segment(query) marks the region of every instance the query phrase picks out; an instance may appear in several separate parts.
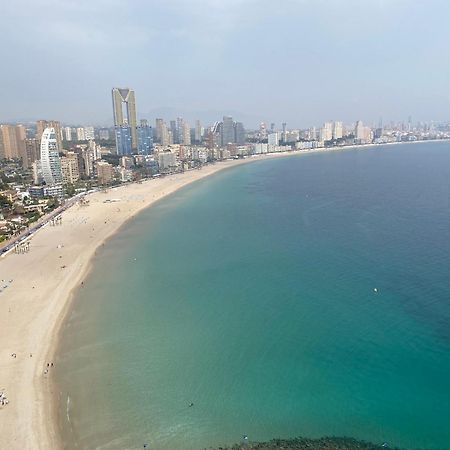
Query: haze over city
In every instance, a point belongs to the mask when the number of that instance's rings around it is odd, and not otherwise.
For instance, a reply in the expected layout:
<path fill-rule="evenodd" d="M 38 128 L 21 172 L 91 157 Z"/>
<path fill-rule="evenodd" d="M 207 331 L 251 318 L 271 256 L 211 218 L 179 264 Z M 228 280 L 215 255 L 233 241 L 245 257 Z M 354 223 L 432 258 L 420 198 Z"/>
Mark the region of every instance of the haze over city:
<path fill-rule="evenodd" d="M 217 1 L 156 1 L 150 2 L 25 0 L 19 7 L 11 1 L 2 4 L 2 44 L 8 51 L 8 64 L 0 73 L 2 89 L 0 122 L 34 120 L 44 117 L 56 117 L 63 122 L 105 125 L 112 124 L 110 94 L 111 86 L 129 86 L 139 92 L 137 104 L 138 117 L 151 119 L 180 116 L 212 122 L 225 114 L 234 115 L 251 127 L 262 121 L 288 122 L 291 127 L 306 127 L 336 118 L 349 122 L 360 119 L 372 124 L 382 117 L 388 120 L 447 120 L 450 95 L 448 88 L 450 33 L 446 22 L 450 12 L 450 4 L 442 0 L 424 2 L 400 0 L 285 1 L 281 2 L 234 0 L 224 3 Z"/>
<path fill-rule="evenodd" d="M 0 40 L 3 50 L 0 83 L 0 450 L 124 450 L 450 450 L 450 201 L 450 0 L 133 0 L 3 0 L 0 10 Z"/>

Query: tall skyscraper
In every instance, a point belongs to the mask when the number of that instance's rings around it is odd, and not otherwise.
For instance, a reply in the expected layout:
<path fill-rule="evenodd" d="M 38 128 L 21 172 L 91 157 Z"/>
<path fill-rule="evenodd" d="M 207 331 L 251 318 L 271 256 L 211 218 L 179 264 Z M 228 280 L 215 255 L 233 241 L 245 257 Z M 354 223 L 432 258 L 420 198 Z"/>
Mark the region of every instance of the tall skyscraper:
<path fill-rule="evenodd" d="M 137 129 L 138 145 L 138 154 L 143 155 L 148 155 L 152 153 L 153 145 L 153 132 L 152 128 L 148 124 L 148 120 L 141 120 L 140 125 Z"/>
<path fill-rule="evenodd" d="M 179 136 L 177 126 L 177 124 L 178 118 L 177 121 L 173 120 L 170 121 L 170 130 L 172 137 L 172 143 L 174 144 L 178 144 L 179 142 Z"/>
<path fill-rule="evenodd" d="M 62 137 L 61 126 L 59 121 L 51 120 L 38 120 L 36 123 L 36 134 L 35 138 L 40 142 L 44 131 L 47 128 L 54 128 L 58 146 L 58 149 L 61 151 L 63 147 L 62 144 Z"/>
<path fill-rule="evenodd" d="M 85 139 L 88 140 L 94 140 L 95 138 L 95 131 L 93 126 L 89 126 L 84 128 L 85 135 Z"/>
<path fill-rule="evenodd" d="M 266 124 L 265 122 L 261 122 L 259 126 L 259 130 L 260 138 L 263 140 L 267 138 L 267 133 L 268 133 Z"/>
<path fill-rule="evenodd" d="M 225 147 L 229 144 L 238 144 L 240 145 L 245 143 L 245 130 L 243 124 L 240 122 L 234 122 L 231 116 L 224 116 L 223 121 L 214 125 L 213 130 L 213 134 L 218 135 L 220 139 L 219 138 L 219 142 L 221 147 Z"/>
<path fill-rule="evenodd" d="M 76 130 L 77 141 L 84 141 L 86 140 L 85 129 L 82 127 L 78 127 Z"/>
<path fill-rule="evenodd" d="M 284 122 L 282 124 L 282 133 L 281 138 L 282 142 L 287 142 L 287 124 L 288 123 Z"/>
<path fill-rule="evenodd" d="M 185 122 L 183 118 L 179 117 L 176 120 L 176 133 L 173 137 L 173 142 L 176 144 L 185 144 L 184 139 L 184 134 Z M 189 139 L 190 141 L 190 136 Z"/>
<path fill-rule="evenodd" d="M 334 139 L 341 139 L 343 136 L 343 123 L 339 121 L 335 121 L 333 124 L 333 128 L 332 137 Z"/>
<path fill-rule="evenodd" d="M 131 128 L 126 125 L 122 126 L 115 126 L 115 135 L 117 154 L 120 155 L 128 155 L 132 154 L 132 143 Z"/>
<path fill-rule="evenodd" d="M 163 129 L 165 127 L 164 120 L 161 118 L 157 118 L 155 121 L 155 140 L 159 143 L 163 142 L 162 141 Z"/>
<path fill-rule="evenodd" d="M 268 145 L 271 146 L 278 146 L 279 144 L 279 136 L 277 132 L 272 132 L 268 134 Z"/>
<path fill-rule="evenodd" d="M 26 131 L 24 125 L 8 125 L 4 124 L 0 126 L 0 148 L 0 157 L 7 159 L 15 159 L 23 157 L 25 149 L 25 145 Z"/>
<path fill-rule="evenodd" d="M 181 140 L 180 138 L 180 143 L 184 145 L 191 145 L 191 140 L 190 127 L 188 123 L 184 121 L 183 122 L 182 127 L 181 132 L 182 130 Z"/>
<path fill-rule="evenodd" d="M 358 121 L 356 122 L 355 131 L 355 139 L 359 141 L 363 140 L 365 136 L 363 123 L 362 121 Z"/>
<path fill-rule="evenodd" d="M 137 137 L 137 122 L 135 98 L 135 94 L 134 90 L 127 88 L 113 88 L 112 91 L 113 111 L 114 119 L 114 126 L 120 128 L 129 127 L 129 133 L 131 137 L 131 146 L 132 152 L 137 150 L 138 146 Z M 125 118 L 124 115 L 124 111 L 123 106 L 126 105 L 125 112 Z M 117 147 L 118 154 L 122 154 L 119 151 L 119 147 Z M 116 139 L 118 135 L 116 131 Z"/>
<path fill-rule="evenodd" d="M 329 141 L 332 139 L 333 133 L 333 126 L 332 122 L 325 122 L 323 126 L 319 131 L 320 137 L 319 135 L 319 140 L 322 141 Z"/>
<path fill-rule="evenodd" d="M 72 139 L 72 131 L 71 127 L 68 127 L 68 126 L 64 128 L 64 139 L 67 141 L 71 141 Z"/>
<path fill-rule="evenodd" d="M 58 144 L 54 128 L 46 128 L 43 132 L 41 140 L 40 151 L 40 156 L 43 178 L 47 185 L 52 185 L 63 182 L 62 181 L 61 162 L 60 161 Z"/>
<path fill-rule="evenodd" d="M 168 129 L 166 125 L 164 124 L 161 131 L 161 145 L 166 146 L 168 146 L 169 145 L 171 141 L 170 138 L 171 134 Z M 172 142 L 173 144 L 173 141 Z"/>
<path fill-rule="evenodd" d="M 172 132 L 167 128 L 166 124 L 163 119 L 159 118 L 157 118 L 155 122 L 156 123 L 154 137 L 155 135 L 155 140 L 162 145 L 166 146 L 170 144 L 172 135 Z M 173 144 L 173 139 L 172 142 Z"/>
<path fill-rule="evenodd" d="M 202 129 L 200 120 L 196 120 L 195 124 L 194 139 L 196 143 L 200 143 L 202 138 Z"/>
<path fill-rule="evenodd" d="M 231 116 L 224 116 L 223 119 L 221 133 L 221 146 L 224 147 L 228 144 L 230 143 L 234 143 L 235 141 L 235 136 L 233 120 Z"/>
<path fill-rule="evenodd" d="M 242 122 L 235 122 L 234 124 L 235 140 L 234 142 L 239 145 L 243 145 L 245 142 L 245 130 Z"/>

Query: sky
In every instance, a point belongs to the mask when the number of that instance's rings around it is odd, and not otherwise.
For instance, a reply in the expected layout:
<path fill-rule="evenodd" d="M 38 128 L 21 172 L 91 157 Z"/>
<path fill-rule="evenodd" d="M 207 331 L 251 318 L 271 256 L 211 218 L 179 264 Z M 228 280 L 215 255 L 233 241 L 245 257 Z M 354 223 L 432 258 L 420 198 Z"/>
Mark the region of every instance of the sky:
<path fill-rule="evenodd" d="M 159 116 L 167 119 L 181 115 L 192 121 L 196 116 L 205 121 L 220 120 L 222 114 L 231 114 L 250 128 L 263 121 L 281 126 L 282 121 L 292 128 L 318 125 L 328 120 L 340 120 L 350 123 L 360 119 L 370 124 L 383 120 L 408 121 L 450 120 L 450 2 L 445 0 L 79 0 L 1 0 L 0 39 L 5 64 L 0 67 L 0 121 L 52 119 L 75 125 L 112 125 L 111 87 L 129 87 L 135 89 L 138 116 L 152 121 Z"/>

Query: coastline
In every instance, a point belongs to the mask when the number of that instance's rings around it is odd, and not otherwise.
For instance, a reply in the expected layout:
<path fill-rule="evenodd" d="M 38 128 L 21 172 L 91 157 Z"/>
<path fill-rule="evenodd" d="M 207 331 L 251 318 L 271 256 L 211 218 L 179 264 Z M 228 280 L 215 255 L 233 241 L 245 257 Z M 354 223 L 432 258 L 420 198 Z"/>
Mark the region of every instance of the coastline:
<path fill-rule="evenodd" d="M 64 449 L 59 433 L 56 405 L 57 395 L 51 367 L 46 367 L 53 362 L 58 345 L 58 337 L 76 291 L 91 268 L 91 261 L 97 249 L 140 211 L 189 184 L 223 170 L 245 163 L 293 154 L 284 153 L 241 160 L 226 161 L 206 166 L 201 169 L 117 187 L 89 195 L 90 206 L 74 205 L 62 213 L 62 225 L 53 227 L 48 225 L 42 228 L 31 237 L 31 251 L 22 255 L 11 253 L 0 259 L 1 286 L 0 299 L 0 316 L 4 319 L 0 331 L 0 390 L 6 394 L 10 404 L 0 407 L 0 429 L 3 442 L 8 443 L 8 449 Z"/>
<path fill-rule="evenodd" d="M 6 280 L 7 287 L 0 294 L 0 313 L 4 320 L 0 332 L 0 391 L 5 388 L 10 404 L 0 408 L 2 437 L 11 449 L 37 448 L 54 449 L 63 448 L 58 432 L 57 412 L 53 405 L 57 395 L 51 369 L 45 376 L 46 364 L 52 361 L 58 346 L 58 337 L 75 293 L 81 282 L 91 269 L 91 262 L 97 248 L 116 233 L 136 214 L 166 196 L 189 184 L 225 169 L 245 163 L 280 157 L 343 150 L 371 148 L 378 145 L 366 145 L 308 151 L 294 151 L 263 155 L 242 160 L 221 162 L 196 170 L 115 188 L 89 195 L 90 205 L 86 207 L 75 205 L 63 212 L 63 225 L 55 227 L 46 226 L 32 237 L 30 253 L 20 255 L 9 255 L 4 259 L 0 259 L 0 279 Z"/>

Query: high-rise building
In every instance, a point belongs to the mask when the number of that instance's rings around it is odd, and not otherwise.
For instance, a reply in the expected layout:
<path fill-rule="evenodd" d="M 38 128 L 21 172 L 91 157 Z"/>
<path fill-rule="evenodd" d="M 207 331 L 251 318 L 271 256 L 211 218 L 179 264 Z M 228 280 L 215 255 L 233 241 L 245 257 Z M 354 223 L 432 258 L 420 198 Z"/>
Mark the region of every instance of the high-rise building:
<path fill-rule="evenodd" d="M 115 126 L 115 135 L 117 154 L 120 155 L 128 155 L 132 154 L 132 140 L 131 131 L 130 127 L 125 125 L 123 126 Z"/>
<path fill-rule="evenodd" d="M 0 148 L 0 157 L 7 159 L 17 159 L 23 157 L 25 150 L 25 145 L 26 131 L 24 125 L 8 125 L 4 124 L 0 126 Z"/>
<path fill-rule="evenodd" d="M 54 128 L 46 128 L 42 135 L 40 147 L 40 156 L 43 178 L 47 185 L 57 184 L 62 182 L 61 164 L 59 154 L 58 142 Z"/>
<path fill-rule="evenodd" d="M 113 179 L 113 166 L 105 161 L 97 161 L 96 166 L 98 182 L 103 185 L 111 183 Z"/>
<path fill-rule="evenodd" d="M 61 126 L 59 121 L 51 120 L 38 120 L 36 123 L 36 134 L 35 138 L 40 142 L 44 131 L 47 128 L 54 128 L 57 141 L 58 149 L 62 150 L 63 146 L 62 145 L 62 133 Z"/>
<path fill-rule="evenodd" d="M 365 136 L 364 125 L 363 127 L 363 122 L 359 120 L 359 121 L 356 122 L 354 135 L 356 140 L 359 141 L 363 140 Z"/>
<path fill-rule="evenodd" d="M 143 155 L 148 155 L 152 153 L 153 145 L 153 132 L 152 127 L 149 126 L 147 120 L 141 120 L 140 125 L 137 129 L 138 145 L 138 154 Z"/>
<path fill-rule="evenodd" d="M 366 144 L 372 142 L 373 138 L 373 134 L 371 128 L 366 126 L 364 126 L 362 121 L 357 121 L 354 132 L 355 134 L 355 142 L 359 144 Z"/>
<path fill-rule="evenodd" d="M 239 145 L 243 145 L 245 142 L 245 130 L 242 122 L 235 122 L 234 125 L 235 138 L 234 142 Z"/>
<path fill-rule="evenodd" d="M 160 118 L 157 118 L 155 121 L 155 138 L 156 142 L 161 143 L 162 136 L 163 132 L 163 128 L 165 127 L 164 120 Z"/>
<path fill-rule="evenodd" d="M 25 151 L 22 160 L 23 167 L 26 169 L 30 168 L 34 162 L 38 160 L 40 156 L 40 143 L 36 138 L 25 139 Z"/>
<path fill-rule="evenodd" d="M 174 168 L 176 165 L 176 158 L 175 154 L 169 151 L 165 151 L 158 154 L 158 161 L 160 170 L 168 170 Z"/>
<path fill-rule="evenodd" d="M 84 141 L 86 140 L 85 129 L 82 127 L 78 127 L 76 130 L 77 141 Z"/>
<path fill-rule="evenodd" d="M 317 139 L 317 135 L 316 128 L 314 127 L 310 127 L 308 131 L 308 136 L 309 140 L 315 140 Z"/>
<path fill-rule="evenodd" d="M 194 139 L 196 143 L 200 143 L 202 139 L 202 129 L 200 120 L 196 120 L 195 123 Z"/>
<path fill-rule="evenodd" d="M 178 144 L 179 142 L 179 137 L 178 133 L 177 124 L 178 118 L 177 121 L 173 120 L 170 121 L 170 130 L 172 137 L 172 143 L 174 144 Z"/>
<path fill-rule="evenodd" d="M 329 141 L 332 139 L 333 135 L 333 123 L 331 122 L 325 122 L 323 126 L 319 131 L 320 137 L 319 135 L 319 140 L 322 141 Z"/>
<path fill-rule="evenodd" d="M 99 139 L 102 140 L 108 140 L 110 139 L 110 135 L 109 130 L 108 128 L 102 128 L 100 129 L 99 130 Z"/>
<path fill-rule="evenodd" d="M 260 138 L 264 140 L 265 139 L 267 138 L 267 127 L 265 122 L 261 122 L 259 128 Z"/>
<path fill-rule="evenodd" d="M 333 123 L 333 127 L 332 138 L 335 139 L 341 139 L 343 136 L 343 123 L 340 121 L 336 121 Z"/>
<path fill-rule="evenodd" d="M 268 145 L 271 146 L 278 146 L 279 144 L 279 139 L 278 134 L 277 132 L 273 132 L 268 134 Z"/>
<path fill-rule="evenodd" d="M 85 148 L 75 147 L 74 152 L 77 158 L 80 177 L 81 178 L 83 178 L 89 175 L 89 167 L 86 167 L 85 158 L 84 160 L 85 153 L 87 153 Z"/>
<path fill-rule="evenodd" d="M 101 148 L 100 146 L 96 144 L 94 140 L 90 140 L 89 143 L 88 150 L 92 155 L 93 162 L 101 159 Z"/>
<path fill-rule="evenodd" d="M 284 122 L 282 124 L 282 134 L 281 138 L 282 142 L 287 142 L 287 124 L 288 123 Z"/>
<path fill-rule="evenodd" d="M 236 142 L 235 141 L 235 136 L 233 120 L 231 116 L 224 116 L 223 119 L 221 133 L 221 146 L 225 148 L 227 144 Z"/>
<path fill-rule="evenodd" d="M 80 158 L 83 162 L 80 164 L 79 162 L 80 172 L 80 177 L 82 173 L 83 175 L 84 176 L 89 177 L 93 177 L 94 175 L 94 156 L 90 149 L 82 148 L 80 152 L 78 152 L 79 156 L 79 160 L 80 162 Z"/>
<path fill-rule="evenodd" d="M 43 180 L 42 169 L 41 162 L 40 160 L 36 160 L 33 164 L 32 162 L 33 181 L 35 185 L 39 185 L 42 184 Z"/>
<path fill-rule="evenodd" d="M 243 124 L 240 122 L 234 122 L 231 116 L 224 116 L 223 121 L 214 125 L 213 130 L 213 134 L 219 135 L 219 142 L 221 147 L 227 147 L 228 144 L 237 144 L 241 145 L 245 143 L 245 130 Z"/>
<path fill-rule="evenodd" d="M 179 124 L 179 130 L 178 128 L 179 138 L 179 143 L 185 145 L 191 145 L 190 127 L 188 123 L 183 120 L 182 119 L 182 123 Z"/>
<path fill-rule="evenodd" d="M 19 148 L 20 150 L 21 144 L 22 142 L 23 144 L 27 136 L 25 126 L 21 124 L 17 124 L 19 125 L 16 125 L 16 137 L 18 142 Z"/>
<path fill-rule="evenodd" d="M 94 140 L 95 138 L 95 131 L 93 126 L 89 126 L 84 128 L 85 138 L 85 140 Z"/>
<path fill-rule="evenodd" d="M 78 157 L 76 153 L 72 152 L 67 152 L 66 155 L 60 158 L 61 162 L 61 166 L 62 180 L 64 183 L 68 183 L 73 184 L 80 178 L 80 172 L 79 168 Z"/>
<path fill-rule="evenodd" d="M 114 126 L 122 128 L 126 126 L 130 128 L 131 144 L 132 152 L 137 151 L 138 146 L 137 137 L 137 122 L 135 98 L 135 94 L 134 90 L 127 88 L 113 88 L 112 91 L 113 111 L 114 119 Z M 123 108 L 124 104 L 126 106 L 125 113 L 125 117 Z M 117 153 L 121 154 L 118 146 Z"/>
<path fill-rule="evenodd" d="M 64 139 L 67 141 L 71 141 L 72 139 L 72 131 L 71 127 L 67 127 L 69 126 L 65 127 L 64 128 Z"/>
<path fill-rule="evenodd" d="M 44 120 L 37 120 L 36 125 L 36 133 L 35 137 L 40 141 L 43 133 L 49 122 L 50 121 Z"/>
<path fill-rule="evenodd" d="M 176 122 L 176 136 L 174 136 L 174 143 L 186 145 L 190 145 L 191 141 L 190 134 L 190 129 L 189 124 L 187 124 L 183 118 L 179 117 Z"/>
<path fill-rule="evenodd" d="M 170 141 L 171 134 L 168 129 L 164 122 L 163 121 L 163 125 L 161 129 L 161 137 L 160 141 L 161 145 L 166 146 L 170 144 L 171 140 Z"/>

